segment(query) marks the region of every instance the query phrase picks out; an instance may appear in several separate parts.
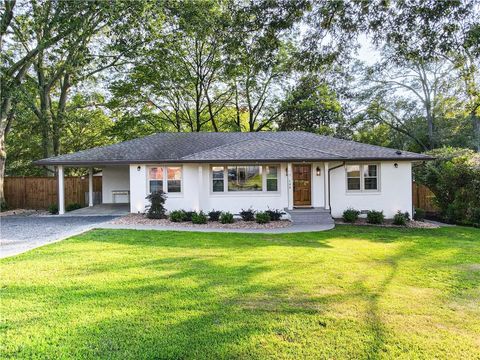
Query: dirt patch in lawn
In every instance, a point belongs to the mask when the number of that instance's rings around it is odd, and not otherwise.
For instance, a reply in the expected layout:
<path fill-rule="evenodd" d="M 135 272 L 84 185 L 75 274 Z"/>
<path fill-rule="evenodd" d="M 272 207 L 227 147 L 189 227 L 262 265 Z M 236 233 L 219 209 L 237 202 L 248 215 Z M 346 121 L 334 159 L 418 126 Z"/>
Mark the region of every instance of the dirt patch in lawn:
<path fill-rule="evenodd" d="M 291 222 L 287 220 L 276 221 L 272 221 L 266 224 L 259 224 L 254 221 L 249 222 L 238 220 L 231 224 L 224 224 L 214 221 L 208 221 L 207 224 L 194 224 L 191 222 L 173 222 L 168 219 L 150 219 L 141 214 L 130 214 L 113 220 L 109 223 L 123 225 L 153 225 L 167 227 L 176 227 L 183 228 L 187 227 L 196 228 L 203 228 L 210 229 L 208 228 L 237 229 L 266 229 L 283 228 L 291 226 Z"/>

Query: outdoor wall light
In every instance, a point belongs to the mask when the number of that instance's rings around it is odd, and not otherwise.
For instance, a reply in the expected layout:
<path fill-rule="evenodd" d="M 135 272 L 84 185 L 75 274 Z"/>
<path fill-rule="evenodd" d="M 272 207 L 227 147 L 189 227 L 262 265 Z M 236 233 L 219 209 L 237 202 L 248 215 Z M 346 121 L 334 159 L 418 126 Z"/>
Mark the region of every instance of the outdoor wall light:
<path fill-rule="evenodd" d="M 321 170 L 319 166 L 317 166 L 316 169 L 316 175 L 319 176 L 321 175 Z"/>
<path fill-rule="evenodd" d="M 137 171 L 140 171 L 141 170 L 141 166 L 137 166 Z"/>
<path fill-rule="evenodd" d="M 398 163 L 394 163 L 394 167 L 397 168 L 398 168 Z"/>

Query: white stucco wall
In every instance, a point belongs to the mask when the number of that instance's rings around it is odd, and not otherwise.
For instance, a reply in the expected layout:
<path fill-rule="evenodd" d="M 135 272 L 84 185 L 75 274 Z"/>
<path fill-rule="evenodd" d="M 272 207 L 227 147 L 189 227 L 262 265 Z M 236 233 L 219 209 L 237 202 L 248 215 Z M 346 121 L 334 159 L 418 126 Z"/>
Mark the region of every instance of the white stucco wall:
<path fill-rule="evenodd" d="M 171 193 L 167 195 L 166 207 L 169 212 L 176 209 L 209 211 L 213 209 L 237 213 L 242 209 L 253 208 L 258 210 L 287 208 L 292 199 L 288 188 L 287 163 L 280 163 L 279 193 L 257 192 L 215 193 L 211 192 L 211 181 L 210 164 L 182 164 L 182 193 Z M 361 210 L 384 210 L 386 217 L 392 217 L 398 210 L 412 212 L 411 177 L 411 162 L 398 162 L 398 168 L 394 168 L 394 162 L 385 162 L 380 164 L 380 191 L 373 193 L 347 193 L 346 188 L 346 176 L 344 166 L 331 172 L 331 196 L 332 216 L 340 217 L 345 209 L 352 207 Z M 148 202 L 146 198 L 148 189 L 147 170 L 147 164 L 131 164 L 130 169 L 130 179 L 131 213 L 144 212 Z M 322 208 L 325 204 L 325 189 L 324 182 L 326 174 L 323 163 L 312 163 L 312 206 Z M 316 172 L 317 165 L 321 170 L 321 175 L 317 177 Z M 333 167 L 342 163 L 330 163 L 329 167 Z"/>
<path fill-rule="evenodd" d="M 395 162 L 380 162 L 380 190 L 377 192 L 346 192 L 346 172 L 344 166 L 331 171 L 330 186 L 331 184 L 331 211 L 333 217 L 341 217 L 344 210 L 350 207 L 360 210 L 383 210 L 386 218 L 392 218 L 397 211 L 412 213 L 412 175 L 411 170 L 412 166 L 411 162 L 397 162 L 398 168 L 394 166 Z M 331 163 L 331 168 L 339 163 Z"/>
<path fill-rule="evenodd" d="M 112 191 L 117 190 L 130 190 L 129 171 L 128 166 L 113 166 L 111 167 L 106 167 L 102 169 L 102 203 L 113 203 Z M 128 203 L 128 198 L 125 196 L 117 196 L 116 199 L 118 203 Z"/>

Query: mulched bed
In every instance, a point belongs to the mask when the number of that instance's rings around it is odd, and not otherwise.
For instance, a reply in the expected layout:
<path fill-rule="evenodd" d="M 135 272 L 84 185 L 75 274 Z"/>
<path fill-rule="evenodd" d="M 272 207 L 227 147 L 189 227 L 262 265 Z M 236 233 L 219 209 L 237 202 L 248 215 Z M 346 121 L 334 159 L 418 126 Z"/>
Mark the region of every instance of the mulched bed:
<path fill-rule="evenodd" d="M 0 217 L 7 216 L 40 216 L 47 215 L 50 213 L 49 212 L 45 210 L 41 210 L 21 209 L 12 209 L 14 210 L 3 211 L 5 212 L 0 212 Z"/>
<path fill-rule="evenodd" d="M 335 224 L 351 225 L 370 226 L 382 227 L 399 228 L 435 228 L 439 228 L 440 225 L 427 222 L 423 222 L 412 220 L 407 222 L 405 226 L 394 225 L 391 219 L 385 220 L 384 224 L 373 224 L 367 223 L 366 219 L 360 217 L 354 224 L 345 222 L 341 219 L 335 218 Z"/>
<path fill-rule="evenodd" d="M 210 221 L 206 224 L 194 224 L 191 222 L 172 222 L 167 219 L 148 219 L 145 215 L 139 214 L 130 214 L 113 220 L 109 223 L 124 225 L 154 225 L 168 227 L 177 227 L 182 228 L 186 227 L 199 228 L 232 229 L 270 229 L 290 227 L 292 224 L 289 220 L 273 221 L 266 224 L 259 224 L 254 221 L 248 222 L 241 220 L 237 220 L 231 224 L 223 224 L 219 222 Z"/>

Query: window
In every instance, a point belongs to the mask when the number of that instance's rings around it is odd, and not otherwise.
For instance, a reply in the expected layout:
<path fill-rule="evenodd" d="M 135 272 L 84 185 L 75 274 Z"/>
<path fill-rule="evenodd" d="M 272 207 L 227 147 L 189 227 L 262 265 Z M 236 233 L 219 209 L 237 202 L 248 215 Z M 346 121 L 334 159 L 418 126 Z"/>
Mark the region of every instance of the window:
<path fill-rule="evenodd" d="M 276 166 L 272 166 L 268 165 L 270 166 L 266 166 L 266 190 L 269 191 L 278 191 L 278 173 L 277 175 L 278 167 Z"/>
<path fill-rule="evenodd" d="M 167 192 L 181 192 L 181 167 L 167 167 L 167 173 L 168 177 L 167 182 Z"/>
<path fill-rule="evenodd" d="M 222 166 L 216 166 L 212 167 L 212 174 L 213 184 L 212 191 L 215 192 L 223 192 L 224 190 L 224 167 Z"/>
<path fill-rule="evenodd" d="M 181 192 L 182 171 L 182 167 L 179 166 L 173 167 L 157 166 L 159 167 L 148 167 L 148 175 L 149 189 L 150 193 L 157 192 L 161 190 L 171 193 L 177 193 Z"/>
<path fill-rule="evenodd" d="M 360 165 L 347 165 L 347 184 L 348 190 L 360 190 L 361 186 L 360 171 Z"/>
<path fill-rule="evenodd" d="M 228 166 L 228 191 L 262 191 L 262 175 L 259 166 Z"/>
<path fill-rule="evenodd" d="M 150 193 L 159 192 L 157 191 L 163 190 L 163 167 L 153 167 L 149 168 L 149 185 Z"/>
<path fill-rule="evenodd" d="M 377 165 L 364 165 L 364 189 L 367 190 L 377 190 Z"/>
<path fill-rule="evenodd" d="M 280 189 L 280 165 L 273 165 L 216 165 L 211 167 L 211 190 L 213 193 L 236 192 L 248 191 L 253 192 L 278 192 Z"/>
<path fill-rule="evenodd" d="M 346 165 L 347 181 L 347 191 L 367 191 L 378 190 L 378 165 L 372 164 L 368 164 L 364 165 Z"/>

